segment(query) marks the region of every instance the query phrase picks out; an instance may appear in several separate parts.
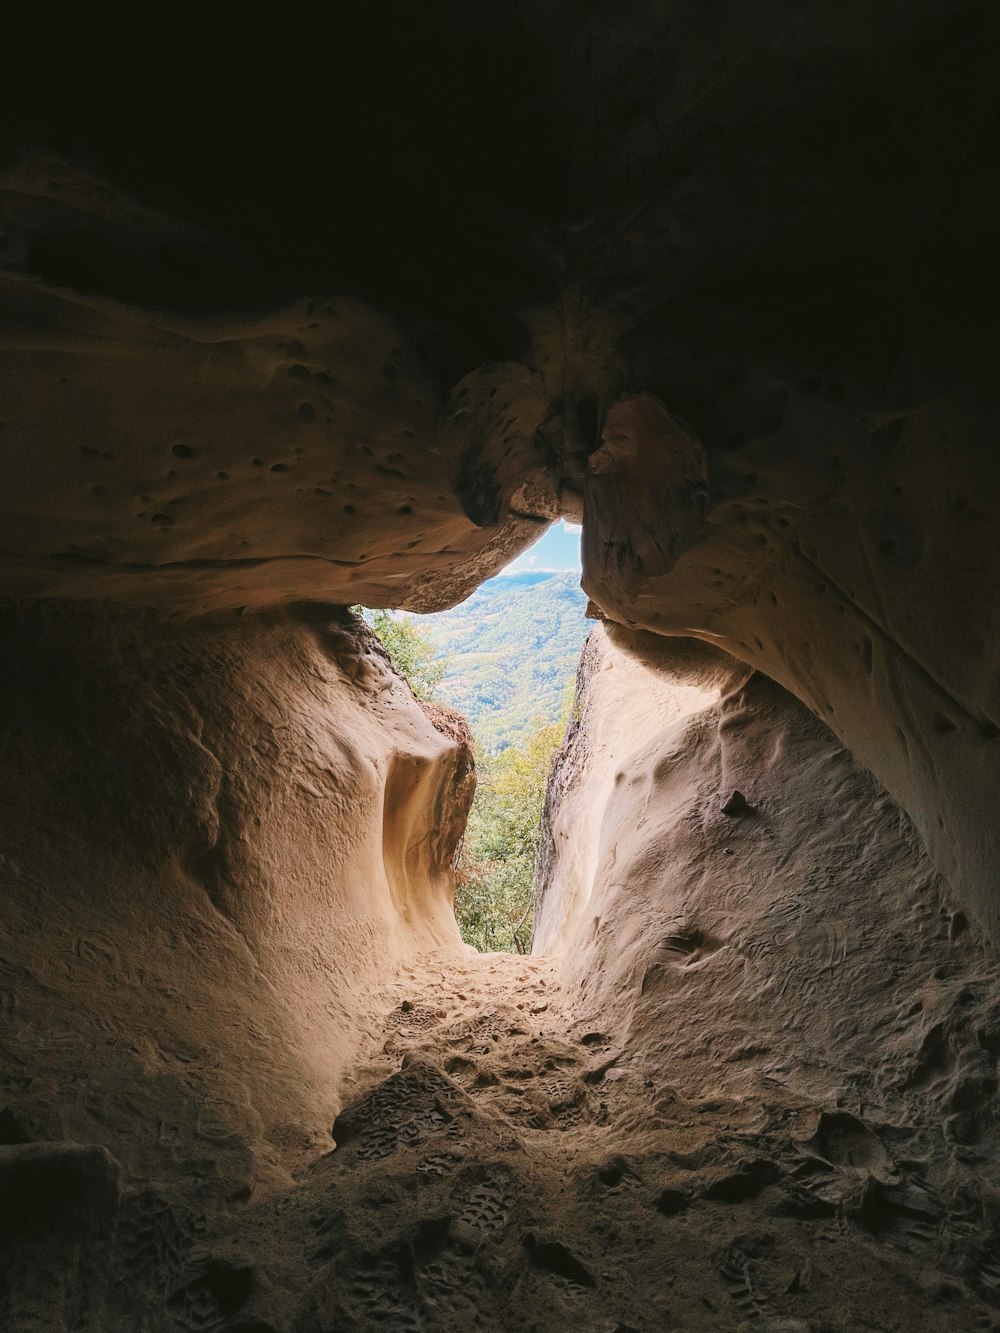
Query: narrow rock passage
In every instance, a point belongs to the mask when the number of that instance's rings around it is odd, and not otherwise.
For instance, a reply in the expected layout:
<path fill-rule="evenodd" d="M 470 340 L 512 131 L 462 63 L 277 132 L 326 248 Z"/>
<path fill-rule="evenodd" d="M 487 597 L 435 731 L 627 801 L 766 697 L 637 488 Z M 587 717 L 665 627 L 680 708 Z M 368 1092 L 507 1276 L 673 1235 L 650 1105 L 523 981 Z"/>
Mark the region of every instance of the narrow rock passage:
<path fill-rule="evenodd" d="M 690 1100 L 587 1022 L 551 959 L 495 955 L 460 958 L 443 954 L 424 957 L 389 986 L 371 1047 L 351 1076 L 358 1090 L 333 1123 L 336 1148 L 305 1169 L 293 1191 L 249 1211 L 240 1254 L 260 1249 L 255 1265 L 277 1283 L 269 1294 L 259 1287 L 252 1308 L 263 1317 L 273 1299 L 274 1327 L 312 1330 L 593 1330 L 603 1333 L 674 1329 L 705 1330 L 992 1329 L 992 1313 L 922 1288 L 912 1262 L 933 1245 L 947 1222 L 933 1190 L 911 1184 L 876 1131 L 848 1112 L 810 1115 L 775 1087 L 771 1102 L 739 1104 L 728 1098 Z M 273 1325 L 250 1322 L 246 1333 Z"/>

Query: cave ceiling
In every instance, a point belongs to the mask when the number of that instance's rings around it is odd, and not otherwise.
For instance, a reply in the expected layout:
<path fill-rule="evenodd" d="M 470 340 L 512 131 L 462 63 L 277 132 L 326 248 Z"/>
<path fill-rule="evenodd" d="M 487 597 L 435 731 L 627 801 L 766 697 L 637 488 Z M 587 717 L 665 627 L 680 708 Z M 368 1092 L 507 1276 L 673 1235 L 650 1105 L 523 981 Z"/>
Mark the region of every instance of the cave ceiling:
<path fill-rule="evenodd" d="M 136 601 L 187 614 L 304 600 L 441 608 L 468 594 L 559 514 L 580 515 L 585 491 L 599 521 L 586 554 L 588 590 L 605 612 L 642 625 L 646 581 L 673 569 L 678 546 L 722 535 L 728 569 L 747 569 L 763 523 L 779 512 L 827 516 L 851 504 L 904 564 L 915 540 L 886 457 L 909 420 L 928 432 L 939 404 L 989 395 L 993 345 L 996 101 L 992 63 L 999 16 L 981 3 L 774 3 L 679 3 L 313 7 L 259 18 L 201 11 L 194 23 L 175 10 L 111 24 L 82 9 L 57 33 L 23 15 L 19 66 L 5 82 L 0 182 L 3 377 L 0 590 L 8 594 Z M 613 494 L 586 477 L 609 413 L 634 410 L 636 394 L 657 402 L 702 454 L 667 534 L 616 530 Z M 843 495 L 861 485 L 845 463 L 862 445 L 877 457 L 879 501 Z M 660 628 L 687 628 L 693 609 L 658 590 Z M 640 484 L 670 493 L 670 446 Z"/>

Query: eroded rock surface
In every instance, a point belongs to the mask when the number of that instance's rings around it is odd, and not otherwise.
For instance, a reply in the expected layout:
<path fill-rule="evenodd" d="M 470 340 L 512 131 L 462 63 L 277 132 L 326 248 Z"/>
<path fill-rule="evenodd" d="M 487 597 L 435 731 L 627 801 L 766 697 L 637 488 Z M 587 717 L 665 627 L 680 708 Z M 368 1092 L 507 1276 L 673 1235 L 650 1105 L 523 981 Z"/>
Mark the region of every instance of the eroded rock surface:
<path fill-rule="evenodd" d="M 195 1191 L 229 1196 L 279 1172 L 323 1131 L 371 1003 L 397 961 L 417 947 L 460 945 L 452 908 L 454 850 L 474 788 L 467 728 L 444 708 L 425 714 L 366 627 L 336 607 L 262 619 L 233 617 L 179 628 L 148 613 L 52 603 L 34 608 L 4 606 L 5 636 L 19 647 L 3 661 L 3 946 L 3 1143 L 66 1139 L 108 1147 L 132 1181 L 183 1179 Z"/>
<path fill-rule="evenodd" d="M 434 6 L 142 15 L 112 28 L 86 7 L 55 23 L 38 5 L 8 17 L 0 126 L 0 581 L 2 621 L 0 1175 L 64 1181 L 67 1214 L 13 1237 L 0 1266 L 0 1317 L 11 1329 L 104 1329 L 554 1328 L 989 1329 L 997 1324 L 996 972 L 977 932 L 1000 939 L 997 394 L 997 7 L 973 1 L 577 3 Z M 419 707 L 344 605 L 441 609 L 466 595 L 562 513 L 584 521 L 584 587 L 608 625 L 585 657 L 579 716 L 550 791 L 537 940 L 563 962 L 460 963 L 450 871 L 473 781 L 463 724 Z"/>
<path fill-rule="evenodd" d="M 681 1128 L 702 1138 L 698 1151 L 674 1155 L 677 1179 L 665 1181 L 660 1210 L 693 1226 L 686 1204 L 696 1198 L 768 1213 L 766 1242 L 741 1212 L 724 1231 L 743 1256 L 727 1260 L 727 1280 L 751 1317 L 764 1254 L 783 1252 L 780 1218 L 795 1218 L 798 1242 L 809 1236 L 809 1268 L 835 1263 L 838 1245 L 854 1249 L 854 1277 L 842 1276 L 842 1306 L 790 1302 L 820 1328 L 885 1327 L 974 1327 L 993 1318 L 966 1306 L 946 1313 L 935 1302 L 996 1301 L 998 1081 L 994 1038 L 1000 983 L 995 954 L 982 948 L 943 888 L 906 819 L 821 724 L 773 683 L 706 648 L 596 629 L 585 652 L 575 720 L 550 787 L 537 940 L 550 953 L 562 951 L 564 984 L 579 986 L 581 1011 L 595 1015 L 618 1047 L 641 1058 L 655 1112 L 674 1124 L 657 1132 L 668 1138 Z M 881 1282 L 911 1284 L 902 1272 L 922 1273 L 935 1311 L 904 1317 L 882 1302 Z M 719 799 L 738 785 L 751 807 L 738 821 L 726 816 Z M 713 1139 L 715 1116 L 727 1123 L 732 1160 Z M 902 1266 L 893 1279 L 883 1267 L 884 1245 Z M 564 835 L 572 827 L 591 831 L 583 844 Z M 755 1313 L 776 1313 L 769 1296 Z"/>
<path fill-rule="evenodd" d="M 40 615 L 42 644 L 54 615 L 99 632 L 93 651 L 105 678 L 131 680 L 140 643 L 156 643 L 165 675 L 146 768 L 126 774 L 137 812 L 152 792 L 164 808 L 163 822 L 104 828 L 107 855 L 84 877 L 76 826 L 76 896 L 56 875 L 69 830 L 44 843 L 30 825 L 31 787 L 12 812 L 25 826 L 20 865 L 8 880 L 14 922 L 6 980 L 1 1170 L 65 1173 L 65 1215 L 17 1228 L 0 1269 L 0 1308 L 9 1327 L 288 1330 L 583 1328 L 726 1330 L 989 1329 L 1000 1325 L 997 1151 L 1000 984 L 996 960 L 953 905 L 900 810 L 815 718 L 774 683 L 711 648 L 597 628 L 587 647 L 572 727 L 551 787 L 538 938 L 548 957 L 468 956 L 445 927 L 449 862 L 460 814 L 429 789 L 420 767 L 437 771 L 459 805 L 469 797 L 462 723 L 439 717 L 433 729 L 357 624 L 284 618 L 202 626 L 195 640 L 152 618 L 58 609 Z M 198 743 L 271 809 L 268 830 L 243 827 L 241 872 L 223 913 L 178 850 L 165 858 L 153 841 L 178 836 L 153 739 L 188 736 L 173 723 L 182 695 L 204 720 Z M 301 665 L 281 696 L 294 747 L 267 723 L 279 688 L 267 669 L 280 643 Z M 134 838 L 160 868 L 157 894 L 132 904 L 115 886 L 145 886 Z M 392 766 L 404 758 L 410 797 L 384 825 Z M 63 909 L 45 929 L 27 917 L 31 901 L 58 888 Z M 228 738 L 237 718 L 264 752 L 254 775 L 234 763 L 255 748 Z M 386 857 L 388 827 L 408 842 L 395 879 Z M 327 804 L 365 782 L 347 821 Z M 739 820 L 720 807 L 735 788 L 746 796 Z M 236 797 L 221 809 L 228 832 L 241 807 Z M 94 787 L 90 821 L 99 822 L 103 789 Z M 419 809 L 435 811 L 433 827 L 416 828 Z M 67 737 L 66 709 L 51 729 Z"/>
<path fill-rule="evenodd" d="M 482 9 L 448 1 L 435 17 L 304 10 L 281 36 L 267 18 L 187 26 L 80 25 L 26 36 L 49 70 L 47 97 L 37 97 L 31 55 L 5 80 L 0 157 L 3 384 L 0 590 L 15 595 L 130 601 L 189 613 L 308 600 L 439 609 L 467 595 L 560 513 L 586 516 L 585 586 L 606 617 L 663 633 L 704 636 L 781 682 L 818 713 L 909 812 L 936 864 L 985 928 L 1000 933 L 993 876 L 1000 854 L 990 815 L 998 788 L 996 391 L 997 121 L 993 61 L 999 15 L 977 0 L 837 6 L 632 4 L 599 15 L 562 0 Z"/>

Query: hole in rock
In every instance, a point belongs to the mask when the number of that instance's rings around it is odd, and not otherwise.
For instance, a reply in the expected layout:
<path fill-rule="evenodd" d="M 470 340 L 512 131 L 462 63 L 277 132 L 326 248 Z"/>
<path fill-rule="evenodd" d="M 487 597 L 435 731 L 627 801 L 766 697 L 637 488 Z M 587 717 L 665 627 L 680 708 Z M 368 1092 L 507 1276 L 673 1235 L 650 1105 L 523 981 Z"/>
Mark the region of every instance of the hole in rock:
<path fill-rule="evenodd" d="M 197 23 L 155 4 L 103 25 L 91 6 L 14 5 L 4 27 L 3 276 L 0 763 L 0 1332 L 480 1333 L 854 1333 L 863 1329 L 1000 1333 L 1000 666 L 996 105 L 1000 5 L 981 3 L 450 3 L 198 8 Z M 410 609 L 368 613 L 426 706 L 391 672 L 353 604 Z M 531 532 L 540 542 L 460 605 L 444 609 Z M 555 510 L 587 515 L 586 579 Z M 586 625 L 581 580 L 604 622 Z"/>
<path fill-rule="evenodd" d="M 99 866 L 111 885 L 120 872 L 119 808 L 133 811 L 147 859 L 130 865 L 129 894 L 66 892 L 52 928 L 39 904 L 31 841 L 19 827 L 0 863 L 23 957 L 0 975 L 0 1186 L 36 1219 L 17 1246 L 45 1245 L 46 1227 L 90 1259 L 106 1328 L 140 1328 L 146 1306 L 174 1326 L 250 1332 L 316 1329 L 924 1327 L 925 1286 L 947 1280 L 969 1292 L 953 1302 L 958 1333 L 972 1302 L 994 1292 L 995 1224 L 969 1191 L 998 1120 L 996 990 L 970 912 L 941 911 L 928 858 L 896 807 L 817 716 L 747 662 L 697 641 L 589 624 L 573 558 L 550 557 L 544 542 L 457 607 L 429 616 L 365 612 L 424 710 L 385 669 L 356 616 L 324 606 L 322 649 L 308 614 L 240 618 L 171 637 L 162 630 L 153 667 L 136 676 L 137 636 L 114 639 L 110 663 L 91 641 L 73 662 L 72 690 L 46 695 L 36 659 L 9 688 L 65 768 L 66 699 L 86 701 L 86 761 L 99 779 L 75 798 L 113 846 Z M 964 726 L 951 703 L 925 715 L 927 734 L 943 757 L 966 743 L 979 756 L 997 732 L 986 716 Z M 790 592 L 744 619 L 745 646 L 775 641 Z M 132 908 L 131 889 L 159 838 L 173 878 Z M 464 721 L 476 737 L 479 794 L 454 861 L 469 794 Z M 844 637 L 845 656 L 871 682 L 871 645 L 860 628 Z M 150 723 L 122 685 L 157 683 Z M 929 747 L 899 714 L 899 746 Z M 820 664 L 812 629 L 797 632 L 799 650 Z M 366 541 L 367 499 L 349 525 Z"/>
<path fill-rule="evenodd" d="M 546 569 L 539 558 L 484 584 L 456 609 L 427 616 L 381 611 L 365 613 L 417 695 L 453 706 L 473 725 L 480 787 L 457 865 L 456 920 L 479 956 L 429 955 L 400 970 L 384 1027 L 383 1076 L 338 1115 L 333 1160 L 403 1215 L 372 1276 L 372 1319 L 378 1298 L 454 1300 L 451 1273 L 480 1255 L 516 1274 L 552 1328 L 572 1327 L 587 1301 L 601 1312 L 593 1327 L 641 1328 L 644 1303 L 687 1310 L 685 1327 L 812 1327 L 818 1282 L 805 1249 L 838 1218 L 837 1281 L 861 1271 L 866 1305 L 896 1304 L 936 1253 L 961 1195 L 944 1186 L 941 1123 L 959 1152 L 980 1151 L 997 1105 L 995 1016 L 985 991 L 958 981 L 977 967 L 971 923 L 955 909 L 935 928 L 925 902 L 927 862 L 891 802 L 816 715 L 834 711 L 821 699 L 814 714 L 748 664 L 693 639 L 661 639 L 605 623 L 589 639 L 577 572 Z M 748 620 L 740 646 L 761 651 L 786 600 L 768 595 L 757 635 Z M 408 1212 L 388 1183 L 413 1171 L 422 1215 Z M 860 631 L 849 642 L 866 681 L 872 677 L 872 643 Z M 933 735 L 962 734 L 943 709 L 922 719 Z M 670 1281 L 653 1276 L 649 1255 L 670 1253 Z M 884 1256 L 891 1253 L 901 1275 L 886 1282 Z M 881 1065 L 868 1060 L 875 1031 Z M 900 746 L 915 739 L 898 721 Z"/>
<path fill-rule="evenodd" d="M 563 738 L 572 707 L 574 682 L 582 646 L 591 625 L 585 618 L 586 597 L 580 586 L 579 528 L 563 521 L 505 570 L 451 610 L 423 616 L 375 609 L 365 614 L 418 699 L 452 707 L 470 723 L 474 744 L 478 785 L 456 865 L 456 915 L 464 941 L 482 952 L 530 953 L 532 940 L 534 880 L 546 779 L 554 755 Z"/>

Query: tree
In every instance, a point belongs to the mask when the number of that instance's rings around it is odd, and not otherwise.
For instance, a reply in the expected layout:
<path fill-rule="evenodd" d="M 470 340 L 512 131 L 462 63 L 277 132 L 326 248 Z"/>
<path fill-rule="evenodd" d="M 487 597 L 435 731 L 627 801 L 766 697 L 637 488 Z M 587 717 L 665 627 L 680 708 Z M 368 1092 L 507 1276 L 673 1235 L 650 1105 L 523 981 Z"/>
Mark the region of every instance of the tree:
<path fill-rule="evenodd" d="M 463 939 L 482 951 L 527 953 L 531 942 L 535 858 L 538 848 L 545 786 L 553 755 L 563 736 L 563 722 L 545 725 L 537 721 L 534 731 L 523 743 L 480 758 L 477 792 L 470 816 L 457 872 L 456 913 Z"/>
<path fill-rule="evenodd" d="M 437 657 L 436 651 L 427 634 L 420 629 L 413 618 L 397 616 L 390 611 L 380 609 L 365 614 L 374 630 L 389 654 L 397 671 L 406 678 L 416 698 L 427 701 L 431 699 L 447 668 L 447 659 Z"/>
<path fill-rule="evenodd" d="M 545 788 L 552 757 L 562 739 L 572 703 L 572 681 L 564 687 L 561 721 L 547 724 L 537 712 L 530 722 L 526 708 L 513 743 L 492 733 L 495 716 L 481 726 L 477 747 L 478 784 L 456 871 L 456 915 L 464 941 L 483 951 L 528 953 L 531 944 L 535 862 L 539 843 Z M 381 640 L 398 672 L 406 677 L 417 698 L 430 700 L 449 666 L 448 659 L 439 657 L 432 638 L 412 616 L 401 616 L 386 610 L 367 611 L 355 606 Z M 489 652 L 488 665 L 477 682 L 477 693 L 484 691 L 507 714 L 520 697 L 515 684 L 516 666 L 505 653 Z M 554 679 L 550 688 L 552 694 L 559 687 Z"/>

